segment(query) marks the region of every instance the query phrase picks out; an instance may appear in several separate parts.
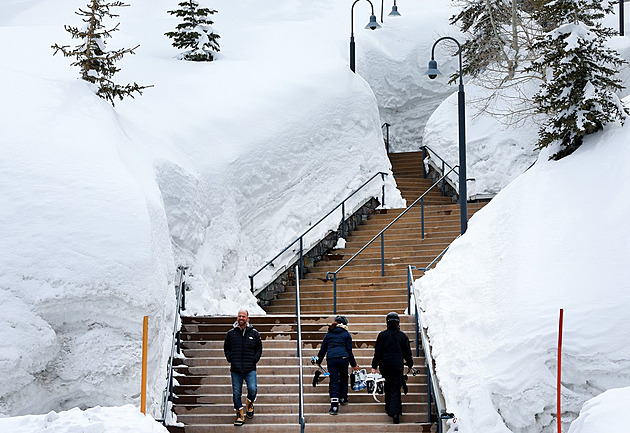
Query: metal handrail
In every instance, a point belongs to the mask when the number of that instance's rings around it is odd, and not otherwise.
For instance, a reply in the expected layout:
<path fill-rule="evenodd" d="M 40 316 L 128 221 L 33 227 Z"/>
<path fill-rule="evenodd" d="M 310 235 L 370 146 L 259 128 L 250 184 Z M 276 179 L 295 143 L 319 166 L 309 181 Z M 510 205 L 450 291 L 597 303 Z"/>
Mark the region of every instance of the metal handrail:
<path fill-rule="evenodd" d="M 386 231 L 401 218 L 419 202 L 421 202 L 422 210 L 421 220 L 422 232 L 422 236 L 424 239 L 424 196 L 430 192 L 441 181 L 455 169 L 453 168 L 439 179 L 399 215 L 369 241 L 358 251 L 335 271 L 330 271 L 326 273 L 326 280 L 330 282 L 332 274 L 333 286 L 333 314 L 337 314 L 336 309 L 337 278 L 337 274 L 351 262 L 378 238 L 381 237 L 381 275 L 385 276 L 384 251 L 384 232 Z"/>
<path fill-rule="evenodd" d="M 427 145 L 423 145 L 422 148 L 428 150 L 436 157 L 447 167 L 452 170 L 454 170 L 454 168 L 449 165 L 443 158 L 439 156 L 440 155 L 428 146 Z M 459 174 L 457 173 L 459 172 L 455 171 L 456 174 Z"/>
<path fill-rule="evenodd" d="M 440 389 L 434 367 L 434 360 L 431 353 L 428 335 L 425 328 L 422 323 L 421 310 L 418 309 L 417 297 L 414 290 L 416 346 L 416 356 L 419 356 L 419 340 L 421 340 L 427 368 L 428 390 L 427 402 L 428 406 L 429 423 L 432 423 L 431 407 L 433 395 L 438 414 L 439 420 L 438 425 L 439 433 L 443 433 L 443 420 L 455 418 L 454 414 L 447 412 L 445 408 L 445 401 Z M 448 249 L 448 247 L 430 263 L 426 268 L 419 268 L 409 265 L 407 278 L 408 284 L 408 294 L 413 283 L 413 273 L 412 269 L 425 270 L 429 269 Z"/>
<path fill-rule="evenodd" d="M 299 279 L 303 278 L 303 253 L 304 249 L 303 240 L 308 233 L 340 207 L 342 210 L 342 219 L 341 223 L 342 227 L 342 237 L 345 237 L 345 203 L 353 196 L 375 178 L 380 175 L 383 182 L 381 200 L 381 206 L 385 206 L 385 187 L 384 180 L 388 173 L 382 172 L 377 172 L 360 186 L 356 189 L 348 196 L 308 229 L 254 273 L 249 275 L 251 292 L 254 293 L 254 278 L 257 275 L 290 248 L 298 242 L 300 246 L 299 259 Z"/>
<path fill-rule="evenodd" d="M 301 324 L 301 306 L 299 280 L 297 277 L 298 273 L 298 267 L 297 264 L 295 268 L 296 282 L 296 305 L 297 327 L 297 346 L 298 350 L 297 353 L 299 361 L 299 421 L 301 428 L 301 433 L 304 433 L 305 428 L 304 407 L 303 378 L 303 360 L 301 331 L 302 333 Z"/>
<path fill-rule="evenodd" d="M 155 420 L 163 423 L 163 425 L 167 426 L 167 413 L 172 409 L 173 391 L 173 364 L 176 350 L 179 355 L 181 352 L 181 323 L 180 312 L 185 310 L 185 296 L 186 280 L 185 282 L 186 270 L 189 268 L 180 265 L 178 268 L 178 280 L 176 296 L 177 298 L 177 303 L 173 331 L 173 337 L 170 356 L 168 364 L 168 373 L 167 386 L 164 393 L 164 399 L 162 411 L 162 419 Z"/>

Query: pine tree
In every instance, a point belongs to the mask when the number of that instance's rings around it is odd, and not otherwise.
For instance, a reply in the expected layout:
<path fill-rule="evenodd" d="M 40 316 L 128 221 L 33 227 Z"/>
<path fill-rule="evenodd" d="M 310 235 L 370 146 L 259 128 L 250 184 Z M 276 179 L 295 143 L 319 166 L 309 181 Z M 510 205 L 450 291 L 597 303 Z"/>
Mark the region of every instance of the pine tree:
<path fill-rule="evenodd" d="M 548 116 L 540 130 L 538 146 L 542 148 L 552 145 L 559 145 L 559 151 L 550 157 L 557 160 L 574 152 L 581 144 L 585 135 L 601 130 L 606 124 L 618 120 L 623 122 L 630 113 L 622 104 L 616 93 L 624 88 L 621 81 L 615 76 L 620 67 L 626 63 L 615 51 L 605 46 L 605 41 L 616 33 L 613 29 L 602 27 L 601 21 L 605 14 L 612 12 L 612 4 L 606 0 L 556 0 L 544 4 L 537 12 L 538 18 L 546 20 L 554 29 L 542 37 L 534 47 L 542 54 L 529 68 L 545 75 L 546 79 L 534 99 L 539 112 Z"/>
<path fill-rule="evenodd" d="M 72 57 L 77 60 L 70 65 L 77 66 L 81 69 L 81 78 L 97 86 L 97 96 L 107 100 L 114 106 L 114 99 L 118 97 L 121 101 L 126 96 L 134 97 L 135 92 L 142 94 L 142 90 L 150 86 L 141 86 L 136 83 L 121 85 L 113 82 L 112 78 L 120 69 L 115 66 L 115 62 L 121 60 L 125 54 L 135 54 L 134 50 L 139 46 L 109 51 L 106 50 L 106 39 L 111 38 L 113 32 L 118 30 L 119 23 L 108 30 L 102 23 L 105 18 L 114 18 L 120 16 L 111 12 L 112 8 L 130 6 L 120 1 L 91 0 L 86 10 L 80 8 L 76 14 L 82 17 L 84 24 L 81 28 L 64 25 L 65 30 L 70 33 L 73 39 L 79 39 L 83 42 L 72 49 L 67 45 L 60 46 L 56 44 L 51 47 L 55 50 L 54 54 L 61 52 L 66 57 Z"/>
<path fill-rule="evenodd" d="M 183 18 L 183 22 L 177 25 L 176 31 L 164 33 L 166 36 L 174 40 L 172 45 L 179 49 L 188 49 L 183 53 L 178 57 L 183 60 L 200 61 L 210 61 L 214 60 L 213 52 L 219 52 L 220 48 L 218 43 L 219 35 L 213 32 L 211 16 L 218 11 L 207 8 L 200 8 L 199 3 L 195 0 L 188 0 L 178 3 L 179 9 L 167 12 L 178 17 Z"/>

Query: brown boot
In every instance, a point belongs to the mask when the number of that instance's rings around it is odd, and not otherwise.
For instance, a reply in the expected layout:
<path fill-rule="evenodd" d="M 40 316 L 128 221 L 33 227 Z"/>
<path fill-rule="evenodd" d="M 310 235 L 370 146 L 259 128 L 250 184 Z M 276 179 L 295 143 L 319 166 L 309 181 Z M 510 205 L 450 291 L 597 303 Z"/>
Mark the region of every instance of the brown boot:
<path fill-rule="evenodd" d="M 239 408 L 241 409 L 235 410 L 236 417 L 234 423 L 235 426 L 242 426 L 245 420 L 244 412 L 244 408 L 243 407 Z"/>
<path fill-rule="evenodd" d="M 254 416 L 254 403 L 248 399 L 247 398 L 246 407 L 246 415 L 248 419 L 252 419 Z"/>

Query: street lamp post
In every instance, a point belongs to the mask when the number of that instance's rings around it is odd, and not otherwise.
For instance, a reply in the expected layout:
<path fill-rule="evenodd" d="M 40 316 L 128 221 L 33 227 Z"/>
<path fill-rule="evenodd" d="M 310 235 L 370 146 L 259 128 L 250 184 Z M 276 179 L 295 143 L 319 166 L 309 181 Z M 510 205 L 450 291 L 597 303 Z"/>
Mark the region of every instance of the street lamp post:
<path fill-rule="evenodd" d="M 393 17 L 397 16 L 401 16 L 401 15 L 398 11 L 397 5 L 396 4 L 396 0 L 394 0 L 394 4 L 392 8 L 392 11 L 387 15 Z M 384 21 L 384 0 L 382 0 L 381 5 L 381 23 L 385 22 Z"/>
<path fill-rule="evenodd" d="M 437 44 L 441 41 L 447 39 L 456 43 L 458 47 L 459 63 L 459 79 L 458 102 L 458 119 L 459 141 L 459 191 L 460 213 L 461 234 L 465 234 L 467 227 L 467 196 L 466 173 L 466 142 L 465 119 L 465 97 L 463 79 L 462 52 L 460 43 L 452 37 L 447 36 L 437 39 L 432 47 L 431 58 L 425 75 L 428 75 L 430 79 L 434 79 L 442 73 L 437 69 L 437 62 L 434 58 L 434 51 Z"/>
<path fill-rule="evenodd" d="M 361 0 L 355 0 L 352 6 L 351 11 L 351 26 L 350 49 L 350 69 L 355 73 L 355 52 L 354 27 L 354 6 Z M 365 28 L 368 29 L 375 30 L 381 27 L 377 22 L 376 17 L 374 13 L 374 8 L 372 2 L 369 0 L 365 0 L 370 3 L 372 12 L 369 23 Z"/>

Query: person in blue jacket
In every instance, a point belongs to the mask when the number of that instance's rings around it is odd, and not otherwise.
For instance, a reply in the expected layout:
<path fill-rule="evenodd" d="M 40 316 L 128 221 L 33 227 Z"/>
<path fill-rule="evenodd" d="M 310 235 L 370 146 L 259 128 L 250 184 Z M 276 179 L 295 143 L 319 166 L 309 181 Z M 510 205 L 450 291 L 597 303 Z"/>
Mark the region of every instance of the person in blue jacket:
<path fill-rule="evenodd" d="M 329 325 L 327 333 L 324 338 L 315 363 L 320 367 L 324 356 L 326 356 L 329 375 L 329 393 L 331 404 L 329 411 L 330 415 L 337 415 L 339 411 L 339 404 L 348 405 L 348 365 L 352 366 L 353 370 L 357 371 L 359 367 L 354 357 L 352 350 L 352 337 L 348 329 L 348 322 L 345 316 L 336 316 L 333 322 Z"/>

